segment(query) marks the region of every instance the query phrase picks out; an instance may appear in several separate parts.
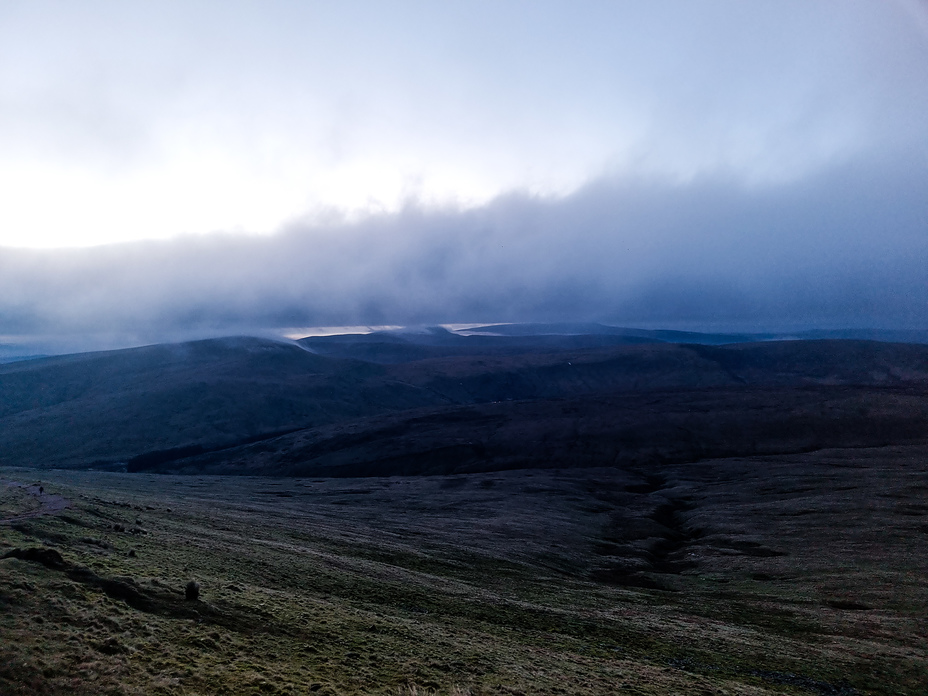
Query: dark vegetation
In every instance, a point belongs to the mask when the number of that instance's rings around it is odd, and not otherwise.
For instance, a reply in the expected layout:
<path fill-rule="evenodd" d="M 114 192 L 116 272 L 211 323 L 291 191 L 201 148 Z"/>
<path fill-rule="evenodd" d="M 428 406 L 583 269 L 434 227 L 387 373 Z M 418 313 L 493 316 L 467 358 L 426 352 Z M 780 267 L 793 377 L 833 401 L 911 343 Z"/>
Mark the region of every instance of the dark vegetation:
<path fill-rule="evenodd" d="M 925 616 L 928 564 L 928 446 L 895 446 L 667 464 L 661 467 L 507 471 L 446 476 L 321 479 L 181 476 L 70 471 L 5 470 L 3 476 L 41 475 L 45 488 L 72 501 L 67 510 L 0 527 L 0 694 L 305 694 L 660 694 L 801 695 L 922 694 L 928 675 Z M 189 577 L 200 585 L 197 601 L 186 601 Z"/>
<path fill-rule="evenodd" d="M 928 679 L 928 588 L 928 346 L 856 340 L 724 342 L 731 338 L 586 329 L 586 334 L 563 335 L 569 327 L 510 327 L 470 338 L 439 331 L 306 340 L 300 345 L 242 338 L 43 359 L 0 365 L 0 694 L 535 694 L 922 694 Z"/>
<path fill-rule="evenodd" d="M 435 331 L 415 336 L 389 334 L 305 340 L 304 347 L 336 346 L 344 352 L 387 346 L 405 358 L 388 364 L 314 354 L 296 345 L 249 338 L 217 340 L 43 359 L 0 366 L 0 464 L 165 472 L 348 476 L 455 473 L 541 467 L 564 468 L 691 461 L 712 457 L 812 451 L 823 447 L 863 447 L 923 441 L 928 403 L 928 346 L 845 340 L 777 341 L 720 345 L 660 343 L 653 337 L 604 334 L 581 336 L 465 336 Z M 420 349 L 452 348 L 462 355 L 418 360 Z"/>

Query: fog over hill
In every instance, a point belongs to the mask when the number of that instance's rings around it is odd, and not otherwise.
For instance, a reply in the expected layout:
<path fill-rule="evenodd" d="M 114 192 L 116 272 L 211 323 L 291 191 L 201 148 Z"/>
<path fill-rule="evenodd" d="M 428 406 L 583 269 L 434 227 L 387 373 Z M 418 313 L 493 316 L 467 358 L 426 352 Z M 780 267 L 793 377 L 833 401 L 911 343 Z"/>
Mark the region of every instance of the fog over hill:
<path fill-rule="evenodd" d="M 300 221 L 269 237 L 221 235 L 93 248 L 42 251 L 0 248 L 0 324 L 4 335 L 41 345 L 69 335 L 73 351 L 107 343 L 115 347 L 230 334 L 266 335 L 294 326 L 472 323 L 476 321 L 540 322 L 595 321 L 624 325 L 720 327 L 740 333 L 775 332 L 844 327 L 924 331 L 928 315 L 924 221 L 928 212 L 923 163 L 909 156 L 893 162 L 855 162 L 821 171 L 806 180 L 759 189 L 718 177 L 683 183 L 597 180 L 563 198 L 542 198 L 514 192 L 474 209 L 408 207 L 398 213 L 325 223 Z"/>

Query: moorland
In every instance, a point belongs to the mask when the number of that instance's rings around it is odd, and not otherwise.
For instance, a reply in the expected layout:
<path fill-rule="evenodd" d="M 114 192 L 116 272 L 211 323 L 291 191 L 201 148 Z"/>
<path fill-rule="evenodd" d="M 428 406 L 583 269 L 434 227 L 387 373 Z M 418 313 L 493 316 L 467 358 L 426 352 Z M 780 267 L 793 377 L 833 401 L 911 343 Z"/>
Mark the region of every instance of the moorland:
<path fill-rule="evenodd" d="M 463 335 L 443 330 L 310 338 L 297 342 L 234 338 L 26 360 L 0 366 L 0 693 L 177 694 L 257 693 L 524 694 L 540 693 L 919 694 L 928 682 L 928 588 L 928 345 L 844 339 L 776 340 L 562 327 L 496 327 Z M 199 583 L 198 597 L 184 598 L 190 581 Z"/>

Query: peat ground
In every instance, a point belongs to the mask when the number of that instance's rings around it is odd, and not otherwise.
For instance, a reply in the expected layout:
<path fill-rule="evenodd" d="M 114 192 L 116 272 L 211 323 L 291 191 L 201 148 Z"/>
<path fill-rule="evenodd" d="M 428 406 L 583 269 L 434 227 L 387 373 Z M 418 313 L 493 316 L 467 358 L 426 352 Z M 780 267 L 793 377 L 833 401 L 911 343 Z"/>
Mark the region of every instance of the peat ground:
<path fill-rule="evenodd" d="M 0 485 L 0 514 L 9 521 L 0 528 L 0 693 L 7 694 L 730 694 L 922 694 L 928 679 L 928 587 L 928 448 L 892 446 L 650 465 L 492 472 L 437 476 L 338 479 L 182 476 L 4 468 L 0 478 L 42 488 L 42 495 L 70 503 L 42 512 L 35 488 Z M 200 600 L 185 601 L 183 588 L 191 578 L 201 583 Z"/>

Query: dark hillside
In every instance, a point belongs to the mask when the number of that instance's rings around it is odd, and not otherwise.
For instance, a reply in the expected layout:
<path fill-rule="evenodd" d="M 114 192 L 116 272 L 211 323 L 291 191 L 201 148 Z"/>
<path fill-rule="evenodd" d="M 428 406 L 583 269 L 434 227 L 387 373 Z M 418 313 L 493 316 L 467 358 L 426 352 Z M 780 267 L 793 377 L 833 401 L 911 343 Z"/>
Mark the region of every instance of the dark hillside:
<path fill-rule="evenodd" d="M 0 463 L 47 466 L 82 466 L 123 461 L 148 451 L 199 445 L 209 448 L 240 442 L 267 433 L 439 402 L 438 398 L 415 387 L 385 381 L 380 367 L 362 362 L 328 359 L 308 353 L 295 345 L 250 338 L 207 341 L 59 357 L 0 366 Z"/>
<path fill-rule="evenodd" d="M 928 385 L 928 346 L 857 341 L 822 340 L 751 343 L 720 347 L 691 344 L 656 344 L 575 351 L 525 353 L 516 357 L 486 356 L 424 361 L 390 367 L 389 374 L 400 381 L 432 389 L 463 403 L 514 399 L 552 398 L 580 394 L 743 386 L 860 385 Z"/>
<path fill-rule="evenodd" d="M 871 385 L 913 383 L 928 384 L 928 350 L 922 345 L 855 340 L 833 340 L 784 341 L 751 343 L 722 347 L 692 345 L 688 348 L 703 357 L 714 362 L 746 384 L 794 384 L 798 381 L 820 384 Z"/>
<path fill-rule="evenodd" d="M 296 345 L 251 338 L 236 338 L 44 359 L 0 366 L 0 464 L 51 467 L 126 467 L 131 470 L 344 475 L 471 471 L 533 467 L 609 466 L 616 462 L 687 461 L 708 457 L 804 451 L 824 447 L 872 446 L 928 439 L 928 346 L 840 340 L 762 342 L 721 346 L 655 343 L 603 347 L 524 349 L 517 353 L 484 354 L 478 342 L 474 354 L 383 364 L 313 354 Z M 332 337 L 332 344 L 377 345 L 375 337 Z M 449 332 L 432 332 L 435 344 L 460 342 Z"/>
<path fill-rule="evenodd" d="M 320 357 L 309 355 L 291 345 L 247 337 L 148 346 L 134 349 L 75 354 L 14 363 L 0 366 L 0 384 L 3 388 L 0 403 L 0 417 L 36 408 L 42 408 L 77 399 L 111 395 L 148 387 L 154 381 L 165 383 L 181 383 L 196 380 L 209 380 L 220 374 L 258 381 L 264 379 L 278 380 L 293 372 L 322 374 L 332 371 L 331 363 Z"/>
<path fill-rule="evenodd" d="M 609 466 L 650 468 L 661 465 L 721 457 L 808 452 L 831 447 L 867 447 L 925 442 L 928 413 L 927 394 L 889 388 L 822 387 L 797 389 L 743 388 L 669 391 L 500 402 L 402 412 L 296 431 L 256 443 L 207 454 L 196 453 L 150 469 L 183 473 L 259 473 L 264 475 L 317 476 L 442 475 L 528 468 L 567 468 Z"/>

